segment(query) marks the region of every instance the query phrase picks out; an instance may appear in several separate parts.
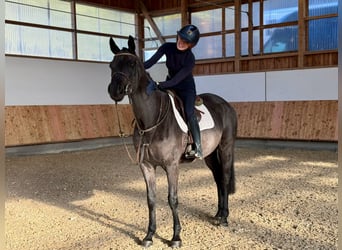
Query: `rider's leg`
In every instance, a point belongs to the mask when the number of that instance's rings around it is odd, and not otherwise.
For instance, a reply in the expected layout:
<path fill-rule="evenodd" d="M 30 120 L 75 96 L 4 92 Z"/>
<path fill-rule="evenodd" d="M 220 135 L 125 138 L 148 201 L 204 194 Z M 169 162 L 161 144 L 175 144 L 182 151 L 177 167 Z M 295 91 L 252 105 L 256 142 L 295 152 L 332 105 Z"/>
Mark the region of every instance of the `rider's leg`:
<path fill-rule="evenodd" d="M 194 114 L 189 118 L 188 122 L 188 126 L 193 138 L 195 147 L 194 150 L 195 151 L 190 151 L 188 157 L 195 157 L 201 159 L 203 158 L 202 152 L 201 141 L 200 130 L 197 118 L 195 114 Z"/>
<path fill-rule="evenodd" d="M 194 141 L 193 149 L 186 153 L 185 157 L 189 158 L 193 158 L 196 157 L 202 159 L 202 154 L 201 139 L 199 126 L 196 115 L 195 114 L 195 110 L 196 92 L 195 88 L 190 88 L 188 89 L 183 89 L 180 91 L 176 91 L 178 96 L 181 98 L 183 103 L 189 131 L 190 131 Z"/>
<path fill-rule="evenodd" d="M 186 157 L 192 158 L 194 157 L 202 159 L 202 154 L 201 139 L 200 130 L 197 118 L 195 112 L 195 106 L 194 108 L 196 97 L 196 93 L 192 92 L 184 93 L 184 92 L 179 96 L 182 98 L 184 106 L 185 113 L 187 118 L 187 122 L 189 130 L 190 131 L 194 141 L 194 149 L 187 153 Z"/>

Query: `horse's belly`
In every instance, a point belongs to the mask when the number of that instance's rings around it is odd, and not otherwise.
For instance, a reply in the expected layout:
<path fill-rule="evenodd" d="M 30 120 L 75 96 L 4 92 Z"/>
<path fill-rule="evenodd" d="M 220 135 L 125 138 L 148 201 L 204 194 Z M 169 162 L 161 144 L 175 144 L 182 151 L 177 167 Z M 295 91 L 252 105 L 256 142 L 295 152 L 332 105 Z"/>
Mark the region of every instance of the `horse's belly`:
<path fill-rule="evenodd" d="M 201 134 L 202 150 L 204 155 L 208 155 L 216 149 L 221 140 L 222 133 L 218 131 L 214 130 L 205 130 L 201 132 Z"/>

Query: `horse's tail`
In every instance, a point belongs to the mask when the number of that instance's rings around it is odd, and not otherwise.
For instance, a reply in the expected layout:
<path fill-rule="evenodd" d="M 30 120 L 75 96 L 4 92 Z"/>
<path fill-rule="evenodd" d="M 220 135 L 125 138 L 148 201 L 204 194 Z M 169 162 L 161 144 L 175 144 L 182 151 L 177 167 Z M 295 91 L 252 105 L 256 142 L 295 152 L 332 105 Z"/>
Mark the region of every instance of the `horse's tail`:
<path fill-rule="evenodd" d="M 228 194 L 234 194 L 236 190 L 235 177 L 234 159 L 234 153 L 232 156 L 232 160 L 230 172 L 231 172 L 230 177 L 229 183 L 228 186 Z"/>
<path fill-rule="evenodd" d="M 235 109 L 229 104 L 228 104 L 230 107 L 232 115 L 231 117 L 232 119 L 232 130 L 233 144 L 231 150 L 231 154 L 232 159 L 231 166 L 231 172 L 228 189 L 228 194 L 234 194 L 236 190 L 235 173 L 235 169 L 234 165 L 235 161 L 234 156 L 235 152 L 234 151 L 235 146 L 235 142 L 237 135 L 237 124 L 238 120 L 237 119 L 237 115 Z"/>

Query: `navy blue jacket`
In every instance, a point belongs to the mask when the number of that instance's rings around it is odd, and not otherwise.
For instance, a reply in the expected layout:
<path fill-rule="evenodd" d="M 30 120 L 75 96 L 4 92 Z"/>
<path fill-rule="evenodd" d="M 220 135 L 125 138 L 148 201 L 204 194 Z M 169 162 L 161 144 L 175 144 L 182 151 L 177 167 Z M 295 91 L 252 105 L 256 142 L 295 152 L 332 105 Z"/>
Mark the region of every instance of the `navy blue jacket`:
<path fill-rule="evenodd" d="M 165 89 L 170 88 L 176 90 L 176 92 L 191 92 L 195 95 L 196 94 L 194 78 L 192 72 L 195 65 L 195 59 L 194 55 L 190 49 L 183 51 L 178 50 L 176 43 L 164 43 L 150 59 L 144 62 L 144 68 L 147 69 L 153 66 L 164 54 L 166 57 L 166 65 L 168 69 L 168 76 L 166 81 L 160 82 L 160 88 Z"/>

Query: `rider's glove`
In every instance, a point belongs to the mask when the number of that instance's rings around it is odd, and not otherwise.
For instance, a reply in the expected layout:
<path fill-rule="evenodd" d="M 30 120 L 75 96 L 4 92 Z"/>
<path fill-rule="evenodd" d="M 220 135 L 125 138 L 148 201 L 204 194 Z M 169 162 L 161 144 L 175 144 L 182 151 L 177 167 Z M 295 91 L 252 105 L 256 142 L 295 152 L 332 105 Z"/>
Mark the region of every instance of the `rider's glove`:
<path fill-rule="evenodd" d="M 155 82 L 155 81 L 151 79 L 150 81 L 149 79 L 149 82 L 146 88 L 146 92 L 148 96 L 152 94 L 152 92 L 158 89 L 159 87 L 159 82 Z"/>

